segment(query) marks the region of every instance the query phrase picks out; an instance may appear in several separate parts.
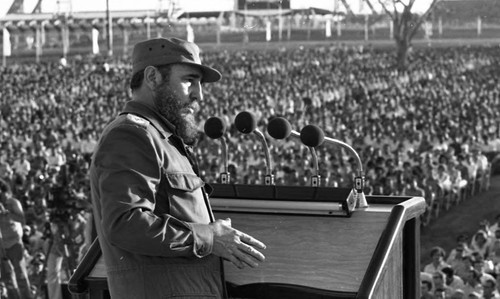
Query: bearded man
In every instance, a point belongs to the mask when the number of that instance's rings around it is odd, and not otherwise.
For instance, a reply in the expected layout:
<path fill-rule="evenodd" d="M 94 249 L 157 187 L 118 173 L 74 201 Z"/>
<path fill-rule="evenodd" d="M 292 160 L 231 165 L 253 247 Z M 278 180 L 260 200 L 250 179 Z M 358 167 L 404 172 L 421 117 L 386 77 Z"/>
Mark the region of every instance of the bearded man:
<path fill-rule="evenodd" d="M 222 260 L 227 260 L 240 268 L 256 266 L 265 259 L 259 250 L 266 248 L 263 243 L 246 234 L 231 227 L 231 219 L 215 220 L 212 212 L 207 191 L 208 187 L 199 176 L 199 170 L 191 149 L 196 143 L 198 132 L 195 117 L 203 100 L 202 84 L 220 80 L 221 75 L 217 70 L 201 64 L 198 47 L 193 43 L 175 38 L 156 38 L 135 44 L 132 58 L 131 101 L 127 102 L 121 114 L 105 128 L 93 155 L 90 173 L 91 189 L 96 229 L 106 268 L 109 291 L 112 298 L 227 298 L 223 276 Z"/>

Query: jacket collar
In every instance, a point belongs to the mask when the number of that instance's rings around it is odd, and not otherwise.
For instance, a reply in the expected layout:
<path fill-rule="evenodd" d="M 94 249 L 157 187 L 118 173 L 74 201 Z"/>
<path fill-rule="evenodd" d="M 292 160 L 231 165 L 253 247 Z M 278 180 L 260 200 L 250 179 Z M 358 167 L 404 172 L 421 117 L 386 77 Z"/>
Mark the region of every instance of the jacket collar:
<path fill-rule="evenodd" d="M 146 119 L 162 134 L 164 138 L 176 133 L 176 127 L 164 117 L 155 110 L 148 106 L 143 103 L 135 101 L 128 101 L 125 105 L 124 110 L 119 114 L 125 114 L 129 113 L 138 115 Z"/>

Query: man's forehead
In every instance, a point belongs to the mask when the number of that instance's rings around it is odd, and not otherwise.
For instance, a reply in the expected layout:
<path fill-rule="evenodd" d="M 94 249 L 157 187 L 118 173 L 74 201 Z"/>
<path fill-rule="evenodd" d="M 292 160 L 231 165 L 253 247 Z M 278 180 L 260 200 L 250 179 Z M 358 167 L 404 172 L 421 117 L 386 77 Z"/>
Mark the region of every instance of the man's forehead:
<path fill-rule="evenodd" d="M 185 64 L 173 64 L 172 67 L 172 74 L 177 74 L 181 76 L 187 75 L 191 75 L 196 76 L 201 78 L 202 76 L 202 72 L 199 67 L 193 65 Z"/>

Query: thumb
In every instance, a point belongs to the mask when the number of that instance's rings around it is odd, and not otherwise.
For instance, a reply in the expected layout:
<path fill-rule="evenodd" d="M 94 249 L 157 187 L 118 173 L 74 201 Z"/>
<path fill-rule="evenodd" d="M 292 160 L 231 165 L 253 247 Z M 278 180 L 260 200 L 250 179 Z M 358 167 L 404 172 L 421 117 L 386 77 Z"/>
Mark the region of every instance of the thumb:
<path fill-rule="evenodd" d="M 231 219 L 229 218 L 227 218 L 223 221 L 227 222 L 227 225 L 231 226 Z"/>

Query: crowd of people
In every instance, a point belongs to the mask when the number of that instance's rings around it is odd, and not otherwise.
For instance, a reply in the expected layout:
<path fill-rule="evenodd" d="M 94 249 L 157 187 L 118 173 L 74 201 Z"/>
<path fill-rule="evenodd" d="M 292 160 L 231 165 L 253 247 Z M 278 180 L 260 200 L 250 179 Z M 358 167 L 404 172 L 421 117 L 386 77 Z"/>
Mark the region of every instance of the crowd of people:
<path fill-rule="evenodd" d="M 483 220 L 479 225 L 479 229 L 473 234 L 471 238 L 464 234 L 457 235 L 455 247 L 448 253 L 441 247 L 437 246 L 432 249 L 430 253 L 432 260 L 429 264 L 425 265 L 421 274 L 422 293 L 420 298 L 447 298 L 458 299 L 462 298 L 473 299 L 493 299 L 500 298 L 500 221 L 500 214 L 498 214 L 495 219 L 494 223 L 490 224 L 488 220 Z"/>
<path fill-rule="evenodd" d="M 205 63 L 219 69 L 223 75 L 221 82 L 204 86 L 205 94 L 198 117 L 202 133 L 204 120 L 212 116 L 221 117 L 227 124 L 230 181 L 241 184 L 262 184 L 264 179 L 265 159 L 259 142 L 237 130 L 234 124 L 235 115 L 243 111 L 251 112 L 263 132 L 272 117 L 284 116 L 298 132 L 307 124 L 317 124 L 327 135 L 350 144 L 360 153 L 366 176 L 366 194 L 425 196 L 429 208 L 422 219 L 425 224 L 443 208 L 488 189 L 494 154 L 500 151 L 500 83 L 500 52 L 497 47 L 468 47 L 415 49 L 411 54 L 407 72 L 395 70 L 393 50 L 326 45 L 262 51 L 243 50 L 208 52 L 202 54 Z M 18 266 L 23 267 L 34 298 L 61 298 L 60 283 L 70 275 L 92 240 L 92 225 L 87 172 L 92 153 L 103 127 L 118 113 L 129 98 L 130 65 L 119 59 L 106 61 L 74 57 L 66 60 L 36 64 L 14 64 L 0 69 L 0 79 L 3 84 L 0 90 L 0 177 L 6 187 L 1 190 L 19 201 L 24 214 L 20 236 L 24 251 Z M 267 135 L 277 185 L 308 185 L 315 171 L 309 149 L 296 139 L 274 140 Z M 341 187 L 352 186 L 352 176 L 356 169 L 355 159 L 343 149 L 324 144 L 317 148 L 322 186 Z M 195 151 L 200 163 L 201 174 L 207 183 L 217 182 L 223 169 L 220 143 L 202 134 Z M 15 286 L 19 291 L 23 285 L 18 274 L 16 284 L 4 281 L 4 295 Z M 487 236 L 496 235 L 490 229 Z"/>

